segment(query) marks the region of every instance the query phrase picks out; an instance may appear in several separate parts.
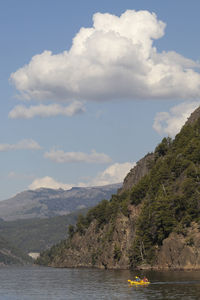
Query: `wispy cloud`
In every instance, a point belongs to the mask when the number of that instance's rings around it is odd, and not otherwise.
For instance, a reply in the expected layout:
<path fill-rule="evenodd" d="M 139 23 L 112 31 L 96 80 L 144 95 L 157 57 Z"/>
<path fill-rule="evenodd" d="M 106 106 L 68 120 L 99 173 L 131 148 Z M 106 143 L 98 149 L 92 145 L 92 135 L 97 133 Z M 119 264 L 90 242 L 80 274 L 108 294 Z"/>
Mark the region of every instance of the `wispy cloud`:
<path fill-rule="evenodd" d="M 63 106 L 58 104 L 54 104 L 44 105 L 43 104 L 27 107 L 23 105 L 19 105 L 13 108 L 9 113 L 9 117 L 13 119 L 19 118 L 26 119 L 30 119 L 38 116 L 41 117 L 48 117 L 61 115 L 71 117 L 71 116 L 79 114 L 85 112 L 85 109 L 82 103 L 78 101 L 76 101 L 71 103 L 71 104 L 67 106 Z"/>
<path fill-rule="evenodd" d="M 0 144 L 0 152 L 6 151 L 17 150 L 40 150 L 41 148 L 41 147 L 37 142 L 32 139 L 24 139 L 15 144 Z"/>
<path fill-rule="evenodd" d="M 29 185 L 29 189 L 34 190 L 40 188 L 46 188 L 57 189 L 61 188 L 67 190 L 72 188 L 72 185 L 63 183 L 56 180 L 49 176 L 46 176 L 41 178 L 37 178 Z"/>
<path fill-rule="evenodd" d="M 161 38 L 164 34 L 166 24 L 159 20 L 155 14 L 148 11 L 141 11 L 127 10 L 120 16 L 104 13 L 96 13 L 93 17 L 93 26 L 89 28 L 81 28 L 73 39 L 71 49 L 55 55 L 50 51 L 44 51 L 43 53 L 35 55 L 28 64 L 11 74 L 10 79 L 23 98 L 28 99 L 34 99 L 40 101 L 48 99 L 54 100 L 71 101 L 71 99 L 96 101 L 105 101 L 115 99 L 172 99 L 176 98 L 187 99 L 196 99 L 200 97 L 200 73 L 195 69 L 200 67 L 198 63 L 179 54 L 173 51 L 159 53 L 153 44 L 154 40 Z"/>
<path fill-rule="evenodd" d="M 52 150 L 50 151 L 45 153 L 44 156 L 44 157 L 49 159 L 58 163 L 80 162 L 91 163 L 95 163 L 100 164 L 109 163 L 112 161 L 110 157 L 107 155 L 103 153 L 98 153 L 94 150 L 92 150 L 90 154 L 81 152 L 65 152 L 62 150 Z"/>
<path fill-rule="evenodd" d="M 29 185 L 29 189 L 48 188 L 57 189 L 61 188 L 67 190 L 72 188 L 73 187 L 84 187 L 101 186 L 111 184 L 119 183 L 123 182 L 124 179 L 127 174 L 130 170 L 132 168 L 135 166 L 135 163 L 126 162 L 124 163 L 116 163 L 111 165 L 103 171 L 99 173 L 91 179 L 86 182 L 79 182 L 71 184 L 72 183 L 66 183 L 60 182 L 49 176 L 46 176 L 41 178 L 37 178 Z"/>
<path fill-rule="evenodd" d="M 7 176 L 9 179 L 20 180 L 25 180 L 29 179 L 29 180 L 34 178 L 34 175 L 32 174 L 24 174 L 13 171 L 10 171 Z"/>
<path fill-rule="evenodd" d="M 97 176 L 90 180 L 89 185 L 94 186 L 100 186 L 110 184 L 123 182 L 124 179 L 132 167 L 133 168 L 135 165 L 135 163 L 130 162 L 127 162 L 123 163 L 115 163 L 111 165 L 103 171 L 98 173 Z"/>
<path fill-rule="evenodd" d="M 169 112 L 161 112 L 157 113 L 154 120 L 153 127 L 159 134 L 163 135 L 167 135 L 173 137 L 177 134 L 185 123 L 192 112 L 200 105 L 200 101 L 194 101 L 192 102 L 185 102 L 171 108 Z"/>

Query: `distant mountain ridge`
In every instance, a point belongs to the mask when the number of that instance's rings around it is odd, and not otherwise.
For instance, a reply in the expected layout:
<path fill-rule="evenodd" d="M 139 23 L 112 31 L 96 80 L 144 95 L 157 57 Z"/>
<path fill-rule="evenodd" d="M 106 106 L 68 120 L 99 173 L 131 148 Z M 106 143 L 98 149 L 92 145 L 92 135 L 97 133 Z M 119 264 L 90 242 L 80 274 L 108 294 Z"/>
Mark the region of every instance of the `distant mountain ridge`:
<path fill-rule="evenodd" d="M 70 190 L 42 188 L 35 190 L 30 190 L 24 191 L 9 199 L 0 202 L 0 218 L 6 221 L 12 221 L 20 219 L 46 218 L 70 214 L 71 213 L 77 210 L 94 206 L 99 202 L 104 199 L 109 200 L 112 194 L 115 194 L 122 184 L 113 184 L 104 186 L 96 187 L 74 187 Z"/>

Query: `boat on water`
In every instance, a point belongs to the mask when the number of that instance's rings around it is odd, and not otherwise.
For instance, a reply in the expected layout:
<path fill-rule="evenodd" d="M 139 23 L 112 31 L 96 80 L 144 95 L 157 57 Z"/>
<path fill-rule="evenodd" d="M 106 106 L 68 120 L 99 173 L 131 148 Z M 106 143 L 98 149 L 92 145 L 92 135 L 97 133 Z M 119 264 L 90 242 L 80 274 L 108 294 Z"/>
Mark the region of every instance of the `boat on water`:
<path fill-rule="evenodd" d="M 150 284 L 150 281 L 139 280 L 141 281 L 131 280 L 129 279 L 128 281 L 130 285 L 146 285 Z"/>

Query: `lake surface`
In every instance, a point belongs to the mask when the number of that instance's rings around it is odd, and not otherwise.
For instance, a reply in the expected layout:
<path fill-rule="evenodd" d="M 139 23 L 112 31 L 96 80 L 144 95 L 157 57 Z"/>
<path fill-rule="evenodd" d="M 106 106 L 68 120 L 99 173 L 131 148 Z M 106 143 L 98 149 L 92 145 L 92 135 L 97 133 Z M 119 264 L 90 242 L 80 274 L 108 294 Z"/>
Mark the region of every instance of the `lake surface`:
<path fill-rule="evenodd" d="M 164 272 L 147 272 L 137 273 L 129 271 L 121 271 L 89 269 L 59 269 L 40 267 L 2 267 L 0 270 L 0 300 L 41 300 L 45 299 L 50 300 L 65 300 L 118 299 L 125 299 L 150 300 L 154 299 L 161 300 L 168 300 L 172 299 L 181 300 L 200 300 L 200 271 L 186 271 Z M 132 279 L 136 275 L 146 275 L 152 283 L 148 287 L 138 286 L 129 287 L 127 280 Z"/>

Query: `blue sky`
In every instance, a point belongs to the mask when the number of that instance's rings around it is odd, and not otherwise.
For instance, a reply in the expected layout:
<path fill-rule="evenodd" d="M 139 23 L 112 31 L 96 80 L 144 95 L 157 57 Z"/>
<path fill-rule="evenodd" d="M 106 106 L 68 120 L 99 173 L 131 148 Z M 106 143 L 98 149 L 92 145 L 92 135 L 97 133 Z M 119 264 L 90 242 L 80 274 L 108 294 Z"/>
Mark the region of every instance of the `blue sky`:
<path fill-rule="evenodd" d="M 132 166 L 148 152 L 152 152 L 163 136 L 174 136 L 180 129 L 189 115 L 200 104 L 200 77 L 199 73 L 200 47 L 199 33 L 200 23 L 199 15 L 200 3 L 196 1 L 177 0 L 173 1 L 127 1 L 103 1 L 87 0 L 83 1 L 49 0 L 9 0 L 0 2 L 0 88 L 1 94 L 0 125 L 0 156 L 1 166 L 0 173 L 1 201 L 23 190 L 42 187 L 67 188 L 78 186 L 102 185 L 121 181 Z"/>

